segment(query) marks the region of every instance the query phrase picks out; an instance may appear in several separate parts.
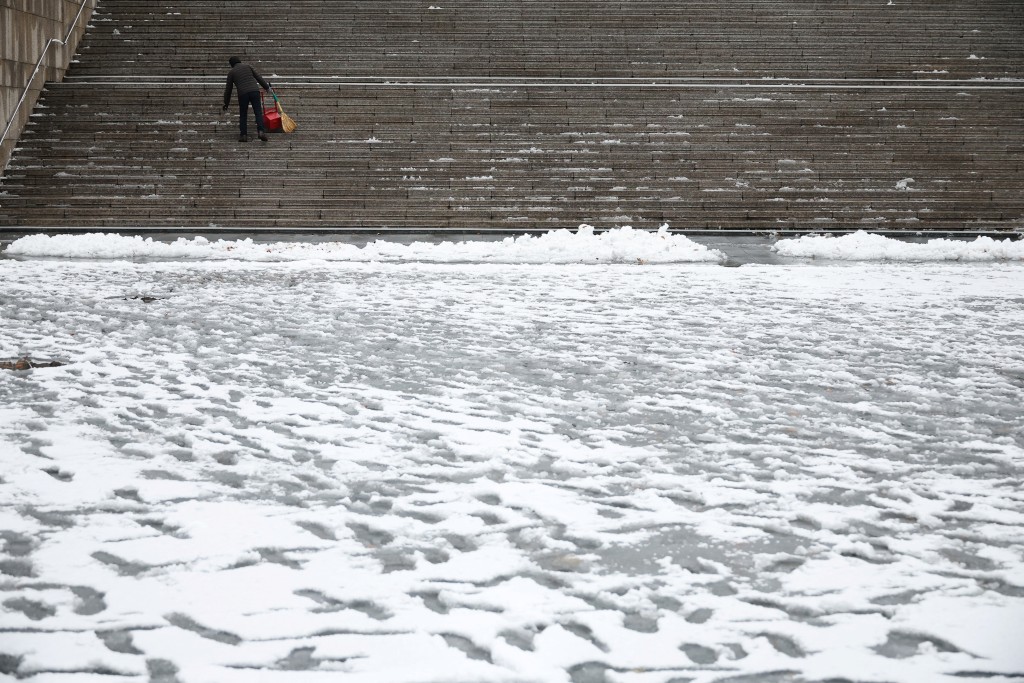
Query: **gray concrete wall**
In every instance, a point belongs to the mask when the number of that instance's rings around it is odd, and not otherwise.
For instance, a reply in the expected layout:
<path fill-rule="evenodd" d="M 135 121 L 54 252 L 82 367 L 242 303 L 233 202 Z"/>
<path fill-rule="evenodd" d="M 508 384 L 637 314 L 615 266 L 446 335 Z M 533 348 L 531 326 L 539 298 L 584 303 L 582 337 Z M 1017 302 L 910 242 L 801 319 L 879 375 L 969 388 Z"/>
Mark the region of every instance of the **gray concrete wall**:
<path fill-rule="evenodd" d="M 98 0 L 84 0 L 86 7 L 66 46 L 55 44 L 48 51 L 39 73 L 34 78 L 27 98 L 21 109 L 16 112 L 16 107 L 42 53 L 51 38 L 64 40 L 81 8 L 83 0 L 0 0 L 0 96 L 0 135 L 14 116 L 12 127 L 0 147 L 0 169 L 6 167 L 15 144 L 35 105 L 45 81 L 61 81 Z"/>

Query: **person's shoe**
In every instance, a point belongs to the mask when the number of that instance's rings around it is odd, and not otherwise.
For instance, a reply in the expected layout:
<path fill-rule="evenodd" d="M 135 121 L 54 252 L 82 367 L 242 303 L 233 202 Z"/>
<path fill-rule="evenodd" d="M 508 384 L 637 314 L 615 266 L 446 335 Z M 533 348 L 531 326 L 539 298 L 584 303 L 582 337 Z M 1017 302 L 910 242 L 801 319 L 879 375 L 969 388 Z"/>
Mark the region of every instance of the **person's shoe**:
<path fill-rule="evenodd" d="M 248 138 L 247 135 L 240 135 L 238 139 L 239 142 L 248 142 Z"/>
<path fill-rule="evenodd" d="M 259 139 L 263 142 L 268 142 L 269 140 L 268 136 L 264 133 L 263 132 L 259 133 Z"/>

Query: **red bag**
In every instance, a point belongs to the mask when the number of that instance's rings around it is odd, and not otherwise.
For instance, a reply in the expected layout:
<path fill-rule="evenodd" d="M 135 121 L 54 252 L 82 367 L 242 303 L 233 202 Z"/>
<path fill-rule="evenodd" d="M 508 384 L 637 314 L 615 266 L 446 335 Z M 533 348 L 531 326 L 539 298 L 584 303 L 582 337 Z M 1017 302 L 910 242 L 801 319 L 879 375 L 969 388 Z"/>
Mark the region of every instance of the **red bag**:
<path fill-rule="evenodd" d="M 261 90 L 261 100 L 263 111 L 263 121 L 265 130 L 269 132 L 277 131 L 281 130 L 281 117 L 278 111 L 274 108 L 268 110 L 265 103 L 264 94 Z"/>

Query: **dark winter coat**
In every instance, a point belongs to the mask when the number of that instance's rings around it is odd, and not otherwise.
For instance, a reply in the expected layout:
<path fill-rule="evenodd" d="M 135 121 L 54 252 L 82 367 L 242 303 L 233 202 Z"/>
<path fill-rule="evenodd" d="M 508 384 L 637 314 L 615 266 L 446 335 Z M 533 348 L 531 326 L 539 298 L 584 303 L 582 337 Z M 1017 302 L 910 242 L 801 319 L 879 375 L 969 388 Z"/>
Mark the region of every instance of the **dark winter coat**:
<path fill-rule="evenodd" d="M 226 108 L 229 105 L 233 87 L 237 88 L 239 96 L 249 93 L 258 91 L 261 85 L 268 92 L 271 88 L 270 84 L 265 80 L 249 65 L 242 63 L 237 63 L 229 72 L 224 93 L 224 104 Z"/>

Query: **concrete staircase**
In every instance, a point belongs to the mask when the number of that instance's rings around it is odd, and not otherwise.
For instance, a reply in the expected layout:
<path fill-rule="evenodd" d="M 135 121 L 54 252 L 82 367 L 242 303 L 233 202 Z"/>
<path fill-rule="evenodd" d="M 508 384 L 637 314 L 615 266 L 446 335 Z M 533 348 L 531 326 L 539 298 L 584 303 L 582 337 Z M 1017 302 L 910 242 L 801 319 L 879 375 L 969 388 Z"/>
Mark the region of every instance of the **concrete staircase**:
<path fill-rule="evenodd" d="M 625 0 L 393 2 L 308 0 L 235 2 L 102 0 L 66 82 L 50 85 L 0 183 L 0 226 L 240 228 L 526 230 L 579 225 L 654 227 L 667 221 L 675 229 L 989 231 L 1024 229 L 1024 7 L 1018 0 L 965 3 L 846 1 L 713 0 L 689 7 L 670 0 Z M 301 129 L 293 135 L 273 134 L 271 143 L 237 143 L 237 111 L 220 112 L 227 55 L 242 55 L 272 81 Z"/>

